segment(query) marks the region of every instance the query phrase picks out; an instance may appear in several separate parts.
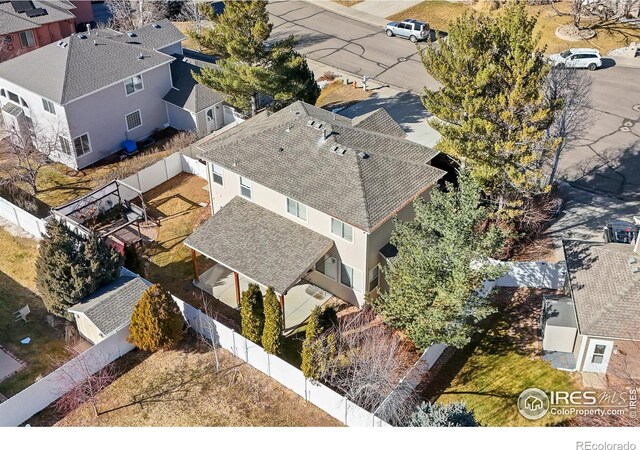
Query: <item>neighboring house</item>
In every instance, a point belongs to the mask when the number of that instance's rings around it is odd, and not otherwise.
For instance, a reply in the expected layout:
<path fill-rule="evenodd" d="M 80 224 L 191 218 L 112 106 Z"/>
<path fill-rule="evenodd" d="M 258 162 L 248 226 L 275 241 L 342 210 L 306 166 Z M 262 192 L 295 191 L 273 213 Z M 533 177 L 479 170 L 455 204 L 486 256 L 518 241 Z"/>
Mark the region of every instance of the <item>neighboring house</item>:
<path fill-rule="evenodd" d="M 608 243 L 585 242 L 568 240 L 563 242 L 568 274 L 570 297 L 546 297 L 542 320 L 544 358 L 551 362 L 553 366 L 560 369 L 599 373 L 624 377 L 630 375 L 640 379 L 640 256 L 637 252 L 639 245 Z"/>
<path fill-rule="evenodd" d="M 34 1 L 0 1 L 0 61 L 7 60 L 42 47 L 69 36 L 76 31 L 76 17 L 73 12 L 76 11 L 76 5 L 68 1 Z"/>
<path fill-rule="evenodd" d="M 222 95 L 195 83 L 189 69 L 198 67 L 194 62 L 183 57 L 181 43 L 186 37 L 167 19 L 127 33 L 120 33 L 110 30 L 97 30 L 76 34 L 52 44 L 0 64 L 0 99 L 6 126 L 23 132 L 32 127 L 56 145 L 50 157 L 73 168 L 81 169 L 121 149 L 124 141 L 139 141 L 168 126 L 183 130 L 195 130 L 201 136 L 234 122 L 236 118 L 234 114 L 216 114 L 225 109 Z M 209 116 L 214 118 L 207 122 Z"/>
<path fill-rule="evenodd" d="M 70 2 L 76 8 L 72 10 L 74 15 L 76 18 L 76 26 L 93 22 L 94 20 L 93 9 L 91 1 L 81 0 L 70 0 Z"/>
<path fill-rule="evenodd" d="M 374 295 L 381 280 L 380 251 L 389 241 L 394 225 L 394 216 L 406 221 L 413 218 L 412 202 L 418 195 L 428 199 L 430 190 L 445 173 L 429 164 L 438 151 L 409 141 L 401 127 L 382 109 L 354 119 L 350 119 L 302 102 L 297 102 L 275 113 L 266 111 L 222 134 L 195 144 L 207 166 L 213 216 L 184 241 L 192 251 L 196 273 L 196 285 L 218 297 L 231 295 L 231 301 L 221 299 L 235 307 L 241 291 L 250 280 L 274 288 L 284 308 L 285 297 L 291 299 L 291 308 L 300 308 L 307 294 L 322 302 L 324 291 L 361 307 L 368 295 Z M 197 273 L 196 252 L 219 263 L 204 274 Z M 232 272 L 234 280 L 221 278 Z M 225 283 L 232 284 L 222 292 Z"/>
<path fill-rule="evenodd" d="M 95 345 L 115 331 L 130 323 L 133 310 L 138 301 L 149 285 L 143 278 L 124 274 L 112 283 L 99 289 L 79 303 L 67 309 L 74 316 L 78 330 L 82 336 Z"/>

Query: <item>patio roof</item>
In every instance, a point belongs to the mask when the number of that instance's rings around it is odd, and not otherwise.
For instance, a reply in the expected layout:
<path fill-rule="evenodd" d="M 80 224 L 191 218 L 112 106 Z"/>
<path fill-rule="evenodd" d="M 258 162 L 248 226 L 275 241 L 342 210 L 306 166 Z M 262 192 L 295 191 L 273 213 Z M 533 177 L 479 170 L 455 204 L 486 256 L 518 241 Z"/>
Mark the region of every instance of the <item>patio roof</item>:
<path fill-rule="evenodd" d="M 266 286 L 272 286 L 279 294 L 284 294 L 314 266 L 316 262 L 330 250 L 333 245 L 333 240 L 240 197 L 235 197 L 217 213 L 184 241 L 186 246 L 251 279 Z"/>

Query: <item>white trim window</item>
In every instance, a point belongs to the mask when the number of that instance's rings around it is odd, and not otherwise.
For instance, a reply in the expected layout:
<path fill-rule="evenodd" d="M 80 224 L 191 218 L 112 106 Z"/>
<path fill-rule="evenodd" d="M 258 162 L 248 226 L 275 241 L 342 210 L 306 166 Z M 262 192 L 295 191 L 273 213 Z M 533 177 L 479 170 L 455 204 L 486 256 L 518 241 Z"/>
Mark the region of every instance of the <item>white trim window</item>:
<path fill-rule="evenodd" d="M 141 114 L 140 110 L 136 110 L 126 115 L 125 118 L 127 129 L 129 131 L 131 131 L 142 126 L 142 121 Z"/>
<path fill-rule="evenodd" d="M 307 221 L 307 206 L 299 202 L 287 197 L 286 202 L 287 200 L 287 212 L 292 215 L 302 220 Z"/>
<path fill-rule="evenodd" d="M 340 280 L 341 284 L 360 292 L 362 291 L 363 281 L 361 272 L 341 262 L 340 266 Z"/>
<path fill-rule="evenodd" d="M 251 181 L 241 176 L 240 179 L 240 192 L 241 196 L 242 196 L 250 200 L 251 200 L 252 196 L 252 188 Z"/>
<path fill-rule="evenodd" d="M 77 157 L 82 156 L 91 152 L 91 147 L 90 142 L 89 135 L 90 134 L 86 133 L 82 135 L 74 138 L 74 149 Z"/>
<path fill-rule="evenodd" d="M 20 98 L 18 95 L 11 91 L 7 91 L 9 100 L 17 104 L 18 105 L 20 105 Z"/>
<path fill-rule="evenodd" d="M 369 290 L 370 292 L 375 290 L 379 285 L 379 267 L 380 266 L 376 265 L 369 272 Z"/>
<path fill-rule="evenodd" d="M 334 257 L 328 255 L 324 255 L 316 264 L 315 269 L 319 272 L 335 281 L 339 280 L 338 279 L 338 269 L 339 261 Z"/>
<path fill-rule="evenodd" d="M 336 235 L 349 242 L 353 242 L 353 230 L 352 226 L 332 217 L 331 220 L 331 230 L 332 234 Z"/>
<path fill-rule="evenodd" d="M 65 136 L 59 135 L 59 142 L 62 153 L 69 155 L 72 155 L 71 150 L 71 146 L 69 141 Z"/>
<path fill-rule="evenodd" d="M 42 98 L 42 100 L 43 106 L 45 111 L 53 115 L 56 115 L 55 107 L 53 103 L 53 102 L 50 101 L 46 99 Z"/>
<path fill-rule="evenodd" d="M 212 164 L 212 181 L 217 184 L 221 186 L 224 186 L 223 177 L 223 172 L 222 167 L 219 166 L 215 164 Z"/>
<path fill-rule="evenodd" d="M 20 40 L 22 48 L 28 48 L 34 46 L 35 46 L 35 37 L 33 31 L 34 30 L 27 30 L 19 33 Z"/>
<path fill-rule="evenodd" d="M 144 89 L 142 75 L 136 75 L 124 81 L 126 95 L 128 96 L 133 94 Z"/>

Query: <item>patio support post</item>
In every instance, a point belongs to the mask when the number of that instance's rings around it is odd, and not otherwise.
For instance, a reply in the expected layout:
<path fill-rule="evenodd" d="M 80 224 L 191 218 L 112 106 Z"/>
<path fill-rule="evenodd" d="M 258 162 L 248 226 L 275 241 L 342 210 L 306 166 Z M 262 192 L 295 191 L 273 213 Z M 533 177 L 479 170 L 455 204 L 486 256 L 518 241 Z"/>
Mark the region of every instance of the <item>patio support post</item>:
<path fill-rule="evenodd" d="M 194 281 L 198 282 L 199 280 L 198 266 L 197 259 L 196 251 L 193 249 L 191 249 L 191 253 L 193 266 L 194 276 Z"/>
<path fill-rule="evenodd" d="M 280 301 L 281 310 L 282 316 L 282 324 L 283 330 L 285 327 L 285 311 L 284 294 L 281 294 L 279 299 Z"/>
<path fill-rule="evenodd" d="M 238 273 L 234 271 L 233 273 L 234 275 L 234 280 L 236 297 L 236 301 L 238 308 L 240 305 L 240 286 L 239 277 Z"/>

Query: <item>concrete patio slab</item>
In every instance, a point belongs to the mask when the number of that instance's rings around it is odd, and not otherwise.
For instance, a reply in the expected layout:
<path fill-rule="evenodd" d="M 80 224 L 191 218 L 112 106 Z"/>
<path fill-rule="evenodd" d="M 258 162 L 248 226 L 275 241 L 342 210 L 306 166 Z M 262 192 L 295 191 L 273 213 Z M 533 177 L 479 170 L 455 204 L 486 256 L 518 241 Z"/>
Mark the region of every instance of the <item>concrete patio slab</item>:
<path fill-rule="evenodd" d="M 331 298 L 331 294 L 306 281 L 302 281 L 290 289 L 285 296 L 285 329 L 296 327 L 306 320 L 315 306 L 321 306 Z M 198 282 L 194 281 L 194 285 L 232 308 L 237 308 L 233 271 L 217 263 L 210 269 L 201 274 Z M 239 279 L 241 292 L 247 289 L 252 280 L 240 275 Z M 260 285 L 263 295 L 266 293 L 267 286 Z"/>
<path fill-rule="evenodd" d="M 5 379 L 24 368 L 24 364 L 17 360 L 11 355 L 0 349 L 0 381 Z"/>

